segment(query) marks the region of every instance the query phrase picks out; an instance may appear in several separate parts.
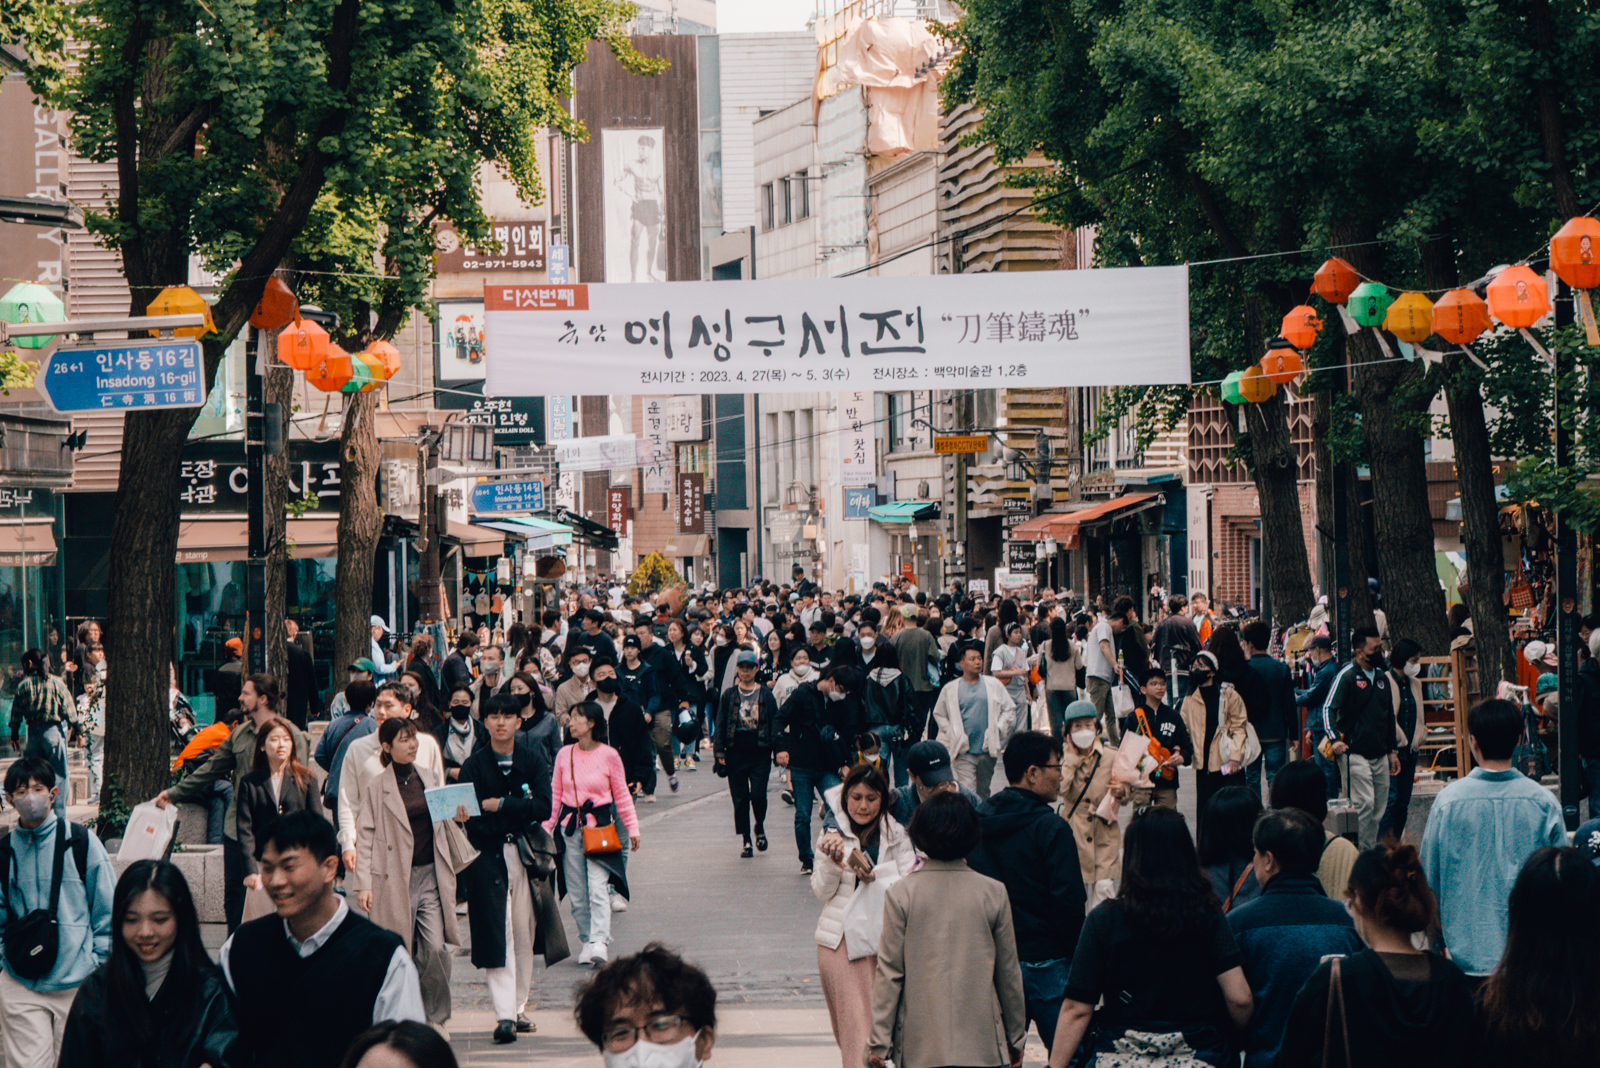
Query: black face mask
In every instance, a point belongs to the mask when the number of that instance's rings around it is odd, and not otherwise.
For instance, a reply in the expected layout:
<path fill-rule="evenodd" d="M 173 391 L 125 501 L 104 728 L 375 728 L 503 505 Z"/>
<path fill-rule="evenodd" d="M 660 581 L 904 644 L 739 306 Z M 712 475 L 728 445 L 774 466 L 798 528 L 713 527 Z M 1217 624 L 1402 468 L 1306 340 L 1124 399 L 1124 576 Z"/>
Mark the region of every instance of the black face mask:
<path fill-rule="evenodd" d="M 615 678 L 607 678 L 596 681 L 596 689 L 601 693 L 609 695 L 613 695 L 620 692 L 620 682 Z"/>
<path fill-rule="evenodd" d="M 1191 669 L 1190 676 L 1192 684 L 1197 687 L 1205 687 L 1211 684 L 1213 676 L 1211 672 L 1198 672 Z"/>
<path fill-rule="evenodd" d="M 522 694 L 516 695 L 521 708 L 526 709 L 531 705 L 532 696 L 531 692 Z"/>
<path fill-rule="evenodd" d="M 454 719 L 460 722 L 464 722 L 470 717 L 471 711 L 471 705 L 450 705 L 449 710 L 450 716 Z"/>
<path fill-rule="evenodd" d="M 1375 670 L 1384 670 L 1387 666 L 1387 657 L 1381 652 L 1374 654 L 1370 661 L 1371 667 Z"/>

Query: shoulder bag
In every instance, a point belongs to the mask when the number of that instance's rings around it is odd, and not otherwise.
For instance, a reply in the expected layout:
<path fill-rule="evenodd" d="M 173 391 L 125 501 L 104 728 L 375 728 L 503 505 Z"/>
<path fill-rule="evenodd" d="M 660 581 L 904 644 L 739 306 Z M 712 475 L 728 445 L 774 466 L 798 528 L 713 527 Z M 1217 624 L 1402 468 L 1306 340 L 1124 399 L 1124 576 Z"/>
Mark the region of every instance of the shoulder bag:
<path fill-rule="evenodd" d="M 1064 818 L 1069 822 L 1083 801 L 1088 791 L 1092 786 L 1093 780 L 1103 757 L 1103 750 L 1096 753 L 1095 760 L 1088 777 L 1086 784 L 1071 808 Z"/>
<path fill-rule="evenodd" d="M 1342 988 L 1341 959 L 1336 957 L 1332 960 L 1328 998 L 1325 1020 L 1325 1030 L 1321 1066 L 1325 1068 L 1332 1068 L 1331 1050 L 1334 1024 L 1335 1004 L 1337 1004 L 1344 1064 L 1348 1068 L 1352 1063 L 1346 1007 Z"/>
<path fill-rule="evenodd" d="M 59 953 L 60 933 L 57 915 L 59 905 L 65 855 L 71 831 L 67 821 L 59 821 L 55 843 L 53 868 L 47 908 L 33 910 L 12 921 L 9 894 L 11 884 L 10 870 L 14 860 L 14 851 L 9 848 L 5 851 L 6 914 L 7 920 L 3 937 L 6 968 L 18 979 L 34 981 L 44 978 L 55 966 Z"/>
<path fill-rule="evenodd" d="M 582 813 L 580 813 L 580 827 L 582 831 L 584 855 L 589 856 L 621 853 L 622 845 L 614 817 L 606 824 L 592 827 L 582 823 Z M 578 789 L 575 771 L 575 751 L 569 751 L 569 759 L 572 775 L 574 798 L 578 800 Z"/>

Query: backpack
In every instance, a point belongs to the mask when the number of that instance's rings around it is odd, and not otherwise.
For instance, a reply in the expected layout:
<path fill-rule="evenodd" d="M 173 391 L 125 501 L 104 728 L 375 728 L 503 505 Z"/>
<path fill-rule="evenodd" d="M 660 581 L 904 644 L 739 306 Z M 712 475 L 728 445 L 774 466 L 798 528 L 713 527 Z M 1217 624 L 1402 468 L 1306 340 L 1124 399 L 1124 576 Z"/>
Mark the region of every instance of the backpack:
<path fill-rule="evenodd" d="M 15 859 L 9 833 L 0 842 L 0 890 L 4 895 L 4 908 L 7 921 L 4 938 L 8 970 L 22 980 L 42 980 L 55 966 L 59 953 L 59 927 L 57 918 L 64 853 L 71 852 L 82 883 L 86 886 L 88 833 L 85 828 L 69 822 L 65 824 L 65 844 L 59 832 L 52 839 L 53 872 L 47 907 L 12 918 L 9 897 L 11 867 Z"/>

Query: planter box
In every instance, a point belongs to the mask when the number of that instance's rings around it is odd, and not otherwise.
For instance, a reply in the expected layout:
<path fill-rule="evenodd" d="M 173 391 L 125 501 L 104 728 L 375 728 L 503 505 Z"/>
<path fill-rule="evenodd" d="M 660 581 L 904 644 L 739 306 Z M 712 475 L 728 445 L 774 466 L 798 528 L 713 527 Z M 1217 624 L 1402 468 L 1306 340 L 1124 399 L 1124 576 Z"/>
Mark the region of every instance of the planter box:
<path fill-rule="evenodd" d="M 223 845 L 187 845 L 171 854 L 171 861 L 185 877 L 195 901 L 201 923 L 225 923 L 224 904 L 224 868 Z M 113 852 L 112 859 L 118 877 L 131 863 L 119 861 Z"/>

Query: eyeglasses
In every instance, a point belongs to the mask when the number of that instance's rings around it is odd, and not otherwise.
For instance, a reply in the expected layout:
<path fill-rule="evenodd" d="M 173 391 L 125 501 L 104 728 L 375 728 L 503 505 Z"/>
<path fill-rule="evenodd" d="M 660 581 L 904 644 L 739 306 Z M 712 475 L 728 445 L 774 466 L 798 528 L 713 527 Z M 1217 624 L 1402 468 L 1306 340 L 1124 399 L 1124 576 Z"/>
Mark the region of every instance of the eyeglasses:
<path fill-rule="evenodd" d="M 1063 765 L 1059 762 L 1050 764 L 1036 765 L 1038 767 L 1045 770 L 1059 770 Z"/>
<path fill-rule="evenodd" d="M 687 1022 L 683 1016 L 675 1014 L 666 1014 L 652 1017 L 643 1026 L 637 1027 L 625 1024 L 613 1024 L 602 1032 L 602 1042 L 606 1051 L 620 1053 L 633 1047 L 641 1034 L 652 1044 L 666 1044 L 674 1033 Z"/>

